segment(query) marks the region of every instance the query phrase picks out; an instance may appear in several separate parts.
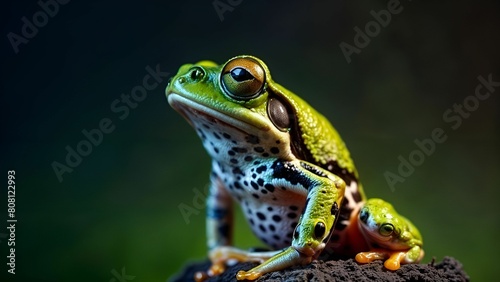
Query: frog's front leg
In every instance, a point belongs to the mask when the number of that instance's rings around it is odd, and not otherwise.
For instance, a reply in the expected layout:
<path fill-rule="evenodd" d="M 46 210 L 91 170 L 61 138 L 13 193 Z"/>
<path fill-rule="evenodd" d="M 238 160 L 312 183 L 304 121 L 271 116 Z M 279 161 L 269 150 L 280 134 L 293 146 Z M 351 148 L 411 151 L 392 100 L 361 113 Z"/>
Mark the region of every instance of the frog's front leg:
<path fill-rule="evenodd" d="M 285 170 L 289 169 L 295 172 L 294 179 L 302 179 L 301 183 L 307 183 L 308 194 L 305 204 L 303 212 L 294 231 L 292 245 L 258 266 L 248 271 L 240 271 L 237 275 L 237 280 L 254 280 L 266 273 L 284 269 L 291 266 L 308 264 L 319 256 L 329 239 L 333 230 L 335 220 L 338 216 L 339 208 L 344 197 L 345 183 L 341 178 L 329 172 L 308 163 L 300 162 L 300 164 L 292 163 L 285 163 L 283 166 Z"/>

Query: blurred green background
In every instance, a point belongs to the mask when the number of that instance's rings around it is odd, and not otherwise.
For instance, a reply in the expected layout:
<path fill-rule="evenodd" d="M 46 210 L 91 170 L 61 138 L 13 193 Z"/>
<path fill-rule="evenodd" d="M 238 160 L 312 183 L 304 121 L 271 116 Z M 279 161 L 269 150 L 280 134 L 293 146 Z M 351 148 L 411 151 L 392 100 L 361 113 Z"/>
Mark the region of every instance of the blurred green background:
<path fill-rule="evenodd" d="M 267 62 L 275 80 L 304 98 L 331 120 L 350 149 L 369 197 L 381 197 L 393 203 L 400 212 L 412 219 L 424 236 L 426 256 L 424 262 L 450 255 L 460 260 L 473 281 L 491 281 L 497 277 L 500 227 L 498 198 L 500 194 L 500 86 L 454 129 L 442 114 L 475 93 L 479 75 L 500 81 L 500 4 L 496 1 L 401 1 L 399 12 L 371 38 L 369 44 L 350 56 L 349 64 L 339 45 L 341 41 L 354 46 L 355 27 L 363 28 L 375 18 L 369 11 L 387 9 L 388 1 L 174 1 L 88 1 L 62 3 L 33 37 L 20 44 L 16 55 L 7 35 L 12 32 L 22 36 L 23 16 L 31 21 L 43 9 L 36 1 L 6 1 L 2 3 L 1 119 L 2 127 L 0 172 L 5 179 L 1 188 L 0 281 L 117 281 L 116 272 L 136 277 L 132 281 L 164 281 L 190 260 L 202 259 L 205 255 L 204 211 L 191 216 L 187 224 L 177 206 L 183 203 L 192 206 L 196 191 L 205 191 L 210 162 L 194 132 L 180 116 L 168 106 L 164 93 L 166 77 L 123 119 L 110 106 L 141 83 L 149 66 L 174 75 L 181 64 L 206 59 L 222 63 L 234 55 L 251 53 Z M 414 140 L 429 138 L 434 128 L 442 128 L 448 138 L 392 191 L 383 176 L 386 171 L 397 172 L 398 156 L 406 158 L 416 147 Z M 103 118 L 109 118 L 114 128 L 71 173 L 65 173 L 59 181 L 51 165 L 54 161 L 64 164 L 68 146 L 74 148 L 85 138 L 81 131 L 97 128 Z M 16 279 L 6 273 L 7 172 L 14 168 L 17 178 Z M 240 216 L 236 231 L 236 245 L 243 247 L 259 245 Z M 213 2 L 238 4 L 218 16 Z"/>

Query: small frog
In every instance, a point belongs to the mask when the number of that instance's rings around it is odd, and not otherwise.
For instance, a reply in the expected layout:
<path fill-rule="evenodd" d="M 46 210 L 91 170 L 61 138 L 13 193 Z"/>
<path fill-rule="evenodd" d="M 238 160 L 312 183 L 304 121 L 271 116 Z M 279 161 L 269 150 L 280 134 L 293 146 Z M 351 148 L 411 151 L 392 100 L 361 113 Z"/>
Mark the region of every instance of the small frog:
<path fill-rule="evenodd" d="M 369 250 L 369 245 L 358 228 L 358 214 L 366 199 L 355 166 L 343 141 L 327 119 L 296 95 L 272 80 L 268 67 L 258 58 L 246 55 L 233 57 L 222 66 L 210 61 L 183 65 L 169 83 L 166 93 L 169 104 L 176 110 L 193 126 L 212 160 L 206 222 L 207 242 L 212 265 L 208 271 L 198 273 L 196 279 L 200 281 L 223 272 L 228 261 L 252 261 L 261 263 L 256 268 L 236 274 L 238 280 L 254 280 L 266 273 L 283 269 L 295 265 L 307 264 L 316 259 L 323 259 L 335 255 L 354 257 L 358 253 Z M 238 202 L 254 234 L 275 251 L 265 252 L 249 252 L 232 247 L 233 202 Z"/>
<path fill-rule="evenodd" d="M 358 253 L 355 258 L 358 263 L 368 263 L 377 260 L 385 260 L 384 267 L 390 270 L 395 270 L 399 269 L 401 263 L 417 263 L 423 258 L 424 254 L 422 247 L 423 243 L 421 235 L 415 226 L 407 219 L 396 212 L 392 205 L 380 199 L 370 199 L 365 204 L 360 211 L 358 224 L 361 231 L 370 246 L 371 251 Z"/>

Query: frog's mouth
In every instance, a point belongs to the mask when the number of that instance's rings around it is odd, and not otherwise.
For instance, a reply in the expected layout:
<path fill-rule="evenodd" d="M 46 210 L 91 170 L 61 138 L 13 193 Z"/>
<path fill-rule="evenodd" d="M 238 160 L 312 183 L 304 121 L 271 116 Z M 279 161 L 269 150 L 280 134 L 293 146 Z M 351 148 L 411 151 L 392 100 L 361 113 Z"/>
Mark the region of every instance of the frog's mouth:
<path fill-rule="evenodd" d="M 222 126 L 231 127 L 249 134 L 254 134 L 258 131 L 268 131 L 270 128 L 263 118 L 254 113 L 253 113 L 246 109 L 240 109 L 246 113 L 239 114 L 222 112 L 200 103 L 192 100 L 173 92 L 167 93 L 167 95 L 169 104 L 178 112 L 194 127 L 199 121 L 201 119 L 209 121 L 213 123 L 221 124 Z M 245 120 L 242 116 L 246 116 Z"/>

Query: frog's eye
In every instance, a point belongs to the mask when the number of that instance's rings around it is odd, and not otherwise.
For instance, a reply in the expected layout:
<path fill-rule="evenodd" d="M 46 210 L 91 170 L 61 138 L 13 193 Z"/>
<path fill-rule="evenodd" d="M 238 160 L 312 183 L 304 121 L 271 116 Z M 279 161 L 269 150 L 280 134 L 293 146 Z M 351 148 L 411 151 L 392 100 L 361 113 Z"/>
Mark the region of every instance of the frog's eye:
<path fill-rule="evenodd" d="M 325 234 L 326 228 L 324 223 L 322 222 L 317 222 L 314 229 L 314 235 L 316 239 L 321 239 Z"/>
<path fill-rule="evenodd" d="M 224 67 L 221 74 L 221 83 L 227 95 L 238 100 L 248 100 L 256 97 L 261 93 L 265 83 L 265 74 L 264 70 L 260 64 L 253 60 L 248 58 L 237 58 L 227 63 Z"/>
<path fill-rule="evenodd" d="M 287 107 L 279 100 L 275 98 L 270 98 L 268 102 L 267 109 L 268 115 L 270 119 L 275 126 L 282 131 L 287 131 L 290 126 L 290 117 L 288 113 Z"/>
<path fill-rule="evenodd" d="M 393 234 L 394 230 L 394 226 L 392 224 L 386 223 L 379 228 L 379 233 L 383 236 L 389 236 Z"/>
<path fill-rule="evenodd" d="M 362 209 L 360 213 L 359 218 L 363 223 L 367 223 L 367 218 L 368 220 L 369 215 L 368 211 L 366 209 Z"/>

